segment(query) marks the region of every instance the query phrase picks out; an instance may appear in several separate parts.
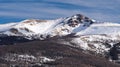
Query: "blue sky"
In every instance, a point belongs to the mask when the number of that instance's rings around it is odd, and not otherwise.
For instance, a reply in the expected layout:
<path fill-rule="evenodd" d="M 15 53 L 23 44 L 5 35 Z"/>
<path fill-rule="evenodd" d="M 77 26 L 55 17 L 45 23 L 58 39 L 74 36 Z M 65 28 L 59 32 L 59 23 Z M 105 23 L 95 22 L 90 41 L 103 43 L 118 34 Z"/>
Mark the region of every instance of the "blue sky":
<path fill-rule="evenodd" d="M 103 21 L 114 22 L 120 23 L 120 0 L 0 0 L 0 23 L 17 22 L 25 19 L 29 19 L 33 18 L 38 19 L 54 19 L 63 17 L 67 17 L 72 15 L 77 14 L 79 13 L 94 19 L 99 21 Z"/>

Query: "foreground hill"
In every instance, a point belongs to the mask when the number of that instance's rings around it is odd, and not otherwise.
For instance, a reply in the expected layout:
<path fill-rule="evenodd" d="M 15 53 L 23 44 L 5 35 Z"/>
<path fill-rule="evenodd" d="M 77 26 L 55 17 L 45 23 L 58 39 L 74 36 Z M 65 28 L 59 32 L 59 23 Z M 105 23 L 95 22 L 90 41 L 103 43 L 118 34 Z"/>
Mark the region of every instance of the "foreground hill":
<path fill-rule="evenodd" d="M 11 67 L 9 66 L 16 67 L 120 67 L 120 65 L 113 63 L 107 60 L 103 57 L 101 57 L 98 55 L 96 55 L 84 52 L 82 49 L 72 47 L 67 45 L 55 43 L 52 42 L 47 40 L 48 41 L 34 41 L 25 43 L 21 43 L 14 45 L 4 46 L 0 46 L 0 67 Z"/>

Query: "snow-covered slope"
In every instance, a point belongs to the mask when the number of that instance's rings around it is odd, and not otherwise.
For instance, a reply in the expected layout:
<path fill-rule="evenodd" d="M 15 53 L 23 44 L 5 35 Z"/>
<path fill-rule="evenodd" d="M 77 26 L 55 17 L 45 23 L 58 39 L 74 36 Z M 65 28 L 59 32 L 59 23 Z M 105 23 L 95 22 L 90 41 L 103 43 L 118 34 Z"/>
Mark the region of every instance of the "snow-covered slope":
<path fill-rule="evenodd" d="M 26 20 L 19 22 L 15 25 L 14 25 L 9 28 L 8 29 L 7 31 L 3 32 L 4 34 L 13 35 L 19 35 L 17 36 L 26 35 L 39 34 L 44 34 L 51 30 L 52 29 L 54 29 L 52 27 L 56 25 L 60 22 L 60 19 L 54 20 L 42 20 L 28 19 L 30 20 Z"/>
<path fill-rule="evenodd" d="M 13 28 L 11 27 L 17 24 L 18 23 L 10 23 L 6 24 L 0 24 L 0 32 L 6 31 L 10 29 L 11 28 Z"/>
<path fill-rule="evenodd" d="M 97 34 L 120 34 L 120 24 L 114 23 L 104 22 L 106 23 L 96 23 L 91 25 L 91 26 L 84 30 L 80 32 L 79 32 L 79 28 L 77 29 L 76 29 L 79 33 L 76 33 L 78 34 L 82 34 L 83 35 L 87 34 L 88 36 L 88 34 L 92 35 Z"/>

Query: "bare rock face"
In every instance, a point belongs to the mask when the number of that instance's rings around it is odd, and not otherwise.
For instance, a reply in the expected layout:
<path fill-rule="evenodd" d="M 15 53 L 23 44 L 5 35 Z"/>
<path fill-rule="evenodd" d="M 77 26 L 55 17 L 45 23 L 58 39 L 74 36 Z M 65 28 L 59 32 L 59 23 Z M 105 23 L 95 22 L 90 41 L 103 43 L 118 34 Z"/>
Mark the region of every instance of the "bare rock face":
<path fill-rule="evenodd" d="M 70 18 L 69 18 L 68 22 L 69 26 L 75 27 L 76 26 L 79 24 L 89 25 L 88 26 L 93 23 L 94 23 L 91 19 L 85 16 L 80 14 L 75 14 L 77 15 L 74 15 Z M 86 24 L 84 24 L 84 23 L 85 23 Z"/>
<path fill-rule="evenodd" d="M 110 52 L 110 57 L 114 62 L 119 63 L 120 63 L 120 43 L 116 43 L 118 44 L 113 45 L 112 49 L 111 47 L 109 54 Z"/>

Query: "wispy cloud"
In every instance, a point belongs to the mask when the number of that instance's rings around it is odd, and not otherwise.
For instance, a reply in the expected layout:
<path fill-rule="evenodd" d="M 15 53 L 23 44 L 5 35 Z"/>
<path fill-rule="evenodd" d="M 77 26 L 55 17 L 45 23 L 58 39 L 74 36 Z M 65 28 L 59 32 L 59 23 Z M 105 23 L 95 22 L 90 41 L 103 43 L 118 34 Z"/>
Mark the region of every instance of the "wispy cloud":
<path fill-rule="evenodd" d="M 118 0 L 103 0 L 105 1 L 101 0 L 63 0 L 65 1 L 61 0 L 0 0 L 0 16 L 1 20 L 4 17 L 9 18 L 11 18 L 11 20 L 9 19 L 10 21 L 14 21 L 13 18 L 23 19 L 30 18 L 52 19 L 62 17 L 70 16 L 74 14 L 80 13 L 87 16 L 97 20 L 100 21 L 104 21 L 119 22 L 120 20 L 120 6 L 119 8 L 120 1 Z"/>

